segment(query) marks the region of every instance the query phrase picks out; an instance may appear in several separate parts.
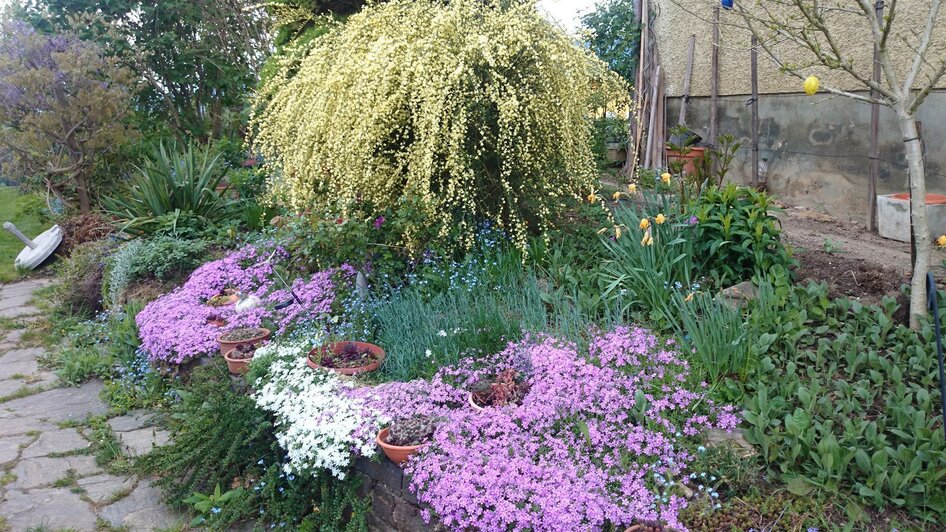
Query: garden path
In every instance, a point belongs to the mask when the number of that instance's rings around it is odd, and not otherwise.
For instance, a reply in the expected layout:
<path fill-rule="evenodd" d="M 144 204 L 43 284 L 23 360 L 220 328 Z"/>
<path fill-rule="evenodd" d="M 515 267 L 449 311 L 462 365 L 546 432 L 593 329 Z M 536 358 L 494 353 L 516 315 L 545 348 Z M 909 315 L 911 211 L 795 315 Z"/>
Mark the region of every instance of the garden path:
<path fill-rule="evenodd" d="M 60 382 L 55 374 L 44 370 L 39 362 L 45 354 L 44 348 L 23 347 L 21 340 L 30 322 L 38 318 L 40 311 L 29 303 L 34 291 L 49 284 L 48 280 L 38 279 L 0 286 L 0 318 L 4 331 L 0 332 L 0 531 L 51 530 L 66 529 L 84 531 L 117 529 L 133 531 L 147 531 L 178 527 L 183 517 L 162 505 L 159 491 L 147 480 L 124 474 L 108 473 L 109 464 L 97 464 L 94 453 L 97 436 L 99 445 L 116 440 L 101 435 L 110 431 L 120 443 L 122 455 L 135 455 L 167 440 L 167 433 L 152 426 L 145 412 L 109 417 L 109 406 L 98 396 L 103 382 L 93 380 L 78 387 L 69 387 Z"/>

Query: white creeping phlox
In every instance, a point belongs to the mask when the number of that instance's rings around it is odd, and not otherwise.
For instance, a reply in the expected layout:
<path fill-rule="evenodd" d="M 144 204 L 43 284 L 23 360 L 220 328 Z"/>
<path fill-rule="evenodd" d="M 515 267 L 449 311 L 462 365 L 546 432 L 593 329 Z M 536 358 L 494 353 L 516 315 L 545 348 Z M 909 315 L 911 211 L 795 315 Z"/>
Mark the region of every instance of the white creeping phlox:
<path fill-rule="evenodd" d="M 345 381 L 333 372 L 326 370 L 314 370 L 306 365 L 307 348 L 302 345 L 281 345 L 271 344 L 257 351 L 257 357 L 273 358 L 265 384 L 253 397 L 259 407 L 274 414 L 277 440 L 290 458 L 286 470 L 302 473 L 324 468 L 340 479 L 344 478 L 354 452 L 368 457 L 375 453 L 374 435 L 359 429 L 365 425 L 364 420 L 366 416 L 377 418 L 380 424 L 383 420 L 380 414 L 366 408 L 361 400 L 350 398 L 346 389 L 353 387 L 353 383 Z"/>

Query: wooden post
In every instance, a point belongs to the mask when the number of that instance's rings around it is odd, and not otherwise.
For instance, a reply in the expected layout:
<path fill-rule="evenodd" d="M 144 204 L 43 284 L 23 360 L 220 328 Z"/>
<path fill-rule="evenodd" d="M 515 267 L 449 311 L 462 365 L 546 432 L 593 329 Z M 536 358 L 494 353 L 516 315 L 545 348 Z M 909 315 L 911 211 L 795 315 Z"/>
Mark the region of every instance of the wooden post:
<path fill-rule="evenodd" d="M 685 125 L 686 121 L 686 113 L 690 97 L 690 89 L 695 49 L 695 42 L 696 38 L 695 34 L 691 34 L 688 44 L 687 65 L 683 85 L 682 98 L 680 108 L 678 123 L 680 125 Z"/>
<path fill-rule="evenodd" d="M 654 143 L 659 141 L 653 137 L 655 137 L 657 121 L 656 116 L 658 96 L 660 69 L 660 65 L 655 66 L 655 74 L 653 77 L 653 84 L 651 97 L 648 130 L 648 135 L 645 154 L 645 167 L 650 167 L 653 163 L 653 157 Z"/>
<path fill-rule="evenodd" d="M 753 187 L 759 189 L 759 124 L 758 101 L 758 60 L 757 49 L 758 43 L 757 38 L 754 34 L 751 38 L 751 59 L 750 63 L 751 71 L 751 121 L 752 165 Z"/>
<path fill-rule="evenodd" d="M 868 178 L 867 209 L 867 229 L 871 232 L 876 231 L 876 203 L 877 193 L 876 184 L 879 174 L 879 125 L 880 105 L 874 101 L 871 106 L 870 158 Z M 873 57 L 873 73 L 872 80 L 876 83 L 880 83 L 881 75 L 881 67 L 879 55 L 879 48 L 875 43 Z M 882 22 L 883 18 L 884 0 L 876 0 L 875 9 L 877 19 Z M 881 95 L 872 89 L 871 96 L 876 99 Z"/>
<path fill-rule="evenodd" d="M 719 27 L 720 15 L 720 6 L 718 2 L 714 5 L 713 12 L 712 47 L 711 54 L 711 103 L 709 133 L 709 144 L 714 148 L 716 147 L 718 134 L 718 103 L 719 81 L 719 53 L 720 31 Z"/>

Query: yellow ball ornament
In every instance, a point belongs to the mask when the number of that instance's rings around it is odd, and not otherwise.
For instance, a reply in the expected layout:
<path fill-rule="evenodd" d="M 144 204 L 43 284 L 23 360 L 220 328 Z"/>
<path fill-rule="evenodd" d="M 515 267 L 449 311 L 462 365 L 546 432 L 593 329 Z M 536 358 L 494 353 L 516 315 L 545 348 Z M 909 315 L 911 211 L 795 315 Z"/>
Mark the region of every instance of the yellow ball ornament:
<path fill-rule="evenodd" d="M 809 76 L 804 82 L 804 91 L 807 95 L 811 96 L 817 93 L 820 83 L 819 79 L 815 76 Z"/>

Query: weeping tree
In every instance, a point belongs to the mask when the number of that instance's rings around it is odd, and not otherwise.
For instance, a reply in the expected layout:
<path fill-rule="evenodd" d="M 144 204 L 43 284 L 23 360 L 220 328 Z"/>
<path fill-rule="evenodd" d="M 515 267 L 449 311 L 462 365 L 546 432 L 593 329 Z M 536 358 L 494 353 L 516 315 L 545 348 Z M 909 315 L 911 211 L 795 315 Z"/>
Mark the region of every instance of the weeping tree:
<path fill-rule="evenodd" d="M 902 6 L 895 0 L 887 0 L 884 17 L 877 18 L 875 0 L 820 1 L 804 0 L 772 0 L 764 2 L 736 2 L 736 10 L 747 29 L 758 39 L 759 45 L 784 73 L 803 79 L 827 70 L 841 75 L 861 86 L 865 92 L 845 90 L 829 83 L 820 83 L 821 91 L 867 103 L 876 103 L 889 107 L 896 115 L 908 165 L 913 225 L 915 234 L 916 258 L 911 284 L 910 328 L 918 329 L 920 318 L 926 314 L 926 278 L 929 267 L 931 242 L 927 219 L 925 166 L 916 120 L 918 110 L 946 73 L 946 16 L 941 8 L 943 0 L 932 0 L 923 5 L 914 1 Z M 852 29 L 868 38 L 875 48 L 881 73 L 880 81 L 874 81 L 872 63 L 854 57 L 863 49 L 848 42 Z"/>
<path fill-rule="evenodd" d="M 43 35 L 21 20 L 0 22 L 0 150 L 7 153 L 0 160 L 0 173 L 15 177 L 59 198 L 66 205 L 87 212 L 91 209 L 95 180 L 104 176 L 94 171 L 95 164 L 102 157 L 134 136 L 134 131 L 125 125 L 135 85 L 134 76 L 114 59 L 107 57 L 97 45 L 70 35 Z"/>
<path fill-rule="evenodd" d="M 274 176 L 271 191 L 296 208 L 346 213 L 365 206 L 397 216 L 406 247 L 416 249 L 429 244 L 425 238 L 439 238 L 469 246 L 479 223 L 489 220 L 507 232 L 524 249 L 528 234 L 545 232 L 570 199 L 579 199 L 593 190 L 596 176 L 590 145 L 592 96 L 606 89 L 617 98 L 627 94 L 627 86 L 599 60 L 537 14 L 534 2 L 466 0 L 397 0 L 367 7 L 321 37 L 280 59 L 280 70 L 261 89 L 252 121 L 255 148 L 264 154 Z"/>

